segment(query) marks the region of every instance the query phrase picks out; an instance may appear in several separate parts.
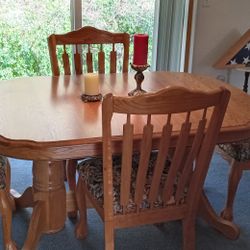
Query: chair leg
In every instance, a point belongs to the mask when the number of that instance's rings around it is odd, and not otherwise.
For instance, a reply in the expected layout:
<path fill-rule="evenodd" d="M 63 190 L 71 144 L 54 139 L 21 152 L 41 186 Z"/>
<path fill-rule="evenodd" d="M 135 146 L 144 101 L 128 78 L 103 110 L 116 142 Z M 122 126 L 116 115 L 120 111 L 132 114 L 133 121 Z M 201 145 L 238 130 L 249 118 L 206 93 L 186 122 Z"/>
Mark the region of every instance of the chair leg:
<path fill-rule="evenodd" d="M 183 250 L 195 250 L 196 241 L 195 230 L 195 219 L 191 218 L 187 218 L 182 221 L 183 233 Z"/>
<path fill-rule="evenodd" d="M 13 209 L 11 203 L 11 198 L 9 197 L 9 193 L 7 193 L 5 189 L 1 189 L 3 190 L 0 190 L 0 212 L 2 216 L 3 237 L 4 241 L 4 245 L 6 250 L 16 250 L 17 248 L 14 242 L 11 237 L 12 219 L 12 211 Z"/>
<path fill-rule="evenodd" d="M 15 250 L 17 249 L 16 245 L 14 241 L 12 241 L 11 233 L 12 223 L 12 213 L 15 209 L 15 205 L 14 200 L 10 194 L 10 175 L 11 177 L 9 161 L 7 159 L 6 172 L 6 178 L 5 176 L 6 185 L 5 189 L 0 189 L 0 213 L 2 216 L 2 221 L 3 235 L 4 245 L 6 250 Z"/>
<path fill-rule="evenodd" d="M 114 231 L 113 222 L 111 221 L 106 221 L 104 222 L 105 232 L 105 250 L 114 250 Z"/>
<path fill-rule="evenodd" d="M 221 215 L 222 218 L 228 220 L 232 221 L 233 219 L 233 205 L 237 189 L 238 185 L 242 175 L 242 171 L 241 162 L 234 160 L 233 161 L 231 167 L 230 174 L 229 172 L 228 187 L 227 198 L 225 208 L 222 210 Z"/>
<path fill-rule="evenodd" d="M 79 176 L 79 178 L 76 189 L 76 197 L 77 205 L 79 212 L 79 220 L 76 226 L 75 230 L 75 234 L 78 239 L 82 239 L 86 238 L 87 234 L 87 214 L 86 199 L 86 195 L 83 182 Z"/>
<path fill-rule="evenodd" d="M 76 186 L 76 172 L 77 160 L 67 160 L 66 167 L 66 176 L 69 188 L 69 192 L 73 194 L 75 194 Z M 77 211 L 75 210 L 68 212 L 68 217 L 71 218 L 76 218 L 77 216 Z"/>
<path fill-rule="evenodd" d="M 7 160 L 6 173 L 6 185 L 5 189 L 1 189 L 0 192 L 0 213 L 2 216 L 3 236 L 5 249 L 8 250 L 15 250 L 17 249 L 16 245 L 14 241 L 13 242 L 11 237 L 12 217 L 12 212 L 15 208 L 14 199 L 13 200 L 10 194 L 10 166 L 8 161 Z"/>

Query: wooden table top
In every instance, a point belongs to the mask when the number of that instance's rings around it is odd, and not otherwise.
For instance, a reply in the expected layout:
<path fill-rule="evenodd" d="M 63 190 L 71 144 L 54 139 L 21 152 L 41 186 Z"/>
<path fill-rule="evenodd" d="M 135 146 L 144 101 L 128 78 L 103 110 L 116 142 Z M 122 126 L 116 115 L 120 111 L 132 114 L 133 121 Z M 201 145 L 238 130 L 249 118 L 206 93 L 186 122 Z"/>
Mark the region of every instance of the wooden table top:
<path fill-rule="evenodd" d="M 82 102 L 80 95 L 84 92 L 84 77 L 82 76 L 37 77 L 19 78 L 0 82 L 0 152 L 5 155 L 19 158 L 30 159 L 51 159 L 76 158 L 85 155 L 91 154 L 102 141 L 101 134 L 101 102 L 89 103 Z M 219 142 L 234 141 L 250 137 L 250 98 L 247 94 L 236 88 L 230 85 L 209 77 L 185 73 L 161 72 L 145 72 L 145 77 L 142 87 L 148 91 L 154 91 L 166 86 L 179 85 L 185 86 L 192 89 L 203 90 L 210 90 L 223 85 L 231 91 L 231 97 L 220 134 Z M 125 95 L 135 87 L 134 73 L 129 74 L 114 74 L 100 75 L 101 93 L 104 95 L 111 92 L 115 95 Z"/>

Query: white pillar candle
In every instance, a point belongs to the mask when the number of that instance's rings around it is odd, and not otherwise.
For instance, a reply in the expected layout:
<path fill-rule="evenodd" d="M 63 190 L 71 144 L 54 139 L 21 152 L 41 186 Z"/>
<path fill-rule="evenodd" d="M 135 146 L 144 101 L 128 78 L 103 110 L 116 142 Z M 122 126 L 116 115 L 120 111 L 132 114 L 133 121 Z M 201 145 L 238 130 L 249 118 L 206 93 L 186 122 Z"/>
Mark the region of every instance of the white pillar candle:
<path fill-rule="evenodd" d="M 87 75 L 86 73 L 84 77 L 85 89 L 85 94 L 88 95 L 98 95 L 100 93 L 99 82 L 100 84 L 99 79 L 99 78 L 98 74 L 94 73 L 87 73 Z"/>

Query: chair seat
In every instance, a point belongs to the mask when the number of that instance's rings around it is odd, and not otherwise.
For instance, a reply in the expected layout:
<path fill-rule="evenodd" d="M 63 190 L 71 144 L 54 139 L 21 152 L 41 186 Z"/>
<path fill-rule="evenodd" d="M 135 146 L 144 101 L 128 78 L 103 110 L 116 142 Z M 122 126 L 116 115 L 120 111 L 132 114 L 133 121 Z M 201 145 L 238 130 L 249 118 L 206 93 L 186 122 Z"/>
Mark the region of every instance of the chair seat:
<path fill-rule="evenodd" d="M 78 170 L 79 174 L 83 179 L 86 184 L 88 191 L 94 196 L 100 207 L 103 207 L 104 202 L 103 189 L 103 171 L 102 158 L 89 157 L 81 161 L 78 165 Z M 119 155 L 113 157 L 113 210 L 114 214 L 119 214 L 123 212 L 122 208 L 120 204 L 120 189 L 121 167 L 121 156 Z M 149 189 L 157 156 L 157 152 L 152 152 L 150 158 L 149 165 L 147 173 L 146 182 L 144 189 L 143 201 L 142 201 L 140 209 L 146 209 L 150 206 L 147 200 L 149 193 Z M 136 181 L 136 173 L 138 168 L 139 160 L 139 154 L 134 154 L 132 160 L 131 186 L 131 189 L 129 202 L 126 208 L 126 213 L 135 212 L 136 208 L 134 201 L 133 203 L 134 192 Z M 168 158 L 164 167 L 159 190 L 162 190 L 167 176 L 170 164 L 170 160 Z M 161 195 L 159 192 L 158 196 L 158 200 L 154 204 L 155 208 L 164 206 L 161 199 Z"/>
<path fill-rule="evenodd" d="M 243 141 L 224 144 L 219 144 L 219 148 L 229 155 L 229 156 L 238 161 L 241 162 L 249 161 L 250 159 L 250 139 Z"/>
<path fill-rule="evenodd" d="M 6 186 L 6 174 L 7 158 L 5 157 L 0 155 L 0 189 L 4 189 Z"/>

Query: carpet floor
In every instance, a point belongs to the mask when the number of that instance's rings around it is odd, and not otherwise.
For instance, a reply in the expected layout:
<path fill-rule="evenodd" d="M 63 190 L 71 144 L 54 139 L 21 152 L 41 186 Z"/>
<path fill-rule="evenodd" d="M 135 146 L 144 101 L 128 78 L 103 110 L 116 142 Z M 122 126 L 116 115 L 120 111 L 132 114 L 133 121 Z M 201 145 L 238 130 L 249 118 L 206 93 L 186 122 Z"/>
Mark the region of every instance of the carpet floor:
<path fill-rule="evenodd" d="M 197 250 L 245 250 L 250 249 L 250 213 L 249 209 L 250 199 L 249 189 L 250 181 L 250 171 L 245 171 L 239 186 L 235 202 L 235 207 L 234 212 L 235 216 L 234 220 L 239 225 L 241 232 L 240 237 L 234 241 L 226 239 L 223 235 L 213 229 L 201 220 L 197 221 L 196 229 L 197 235 L 196 241 Z M 150 225 L 127 229 L 117 230 L 115 243 L 116 249 L 121 250 L 129 249 L 134 250 L 178 250 L 182 249 L 182 228 L 180 222 L 171 222 L 158 227 Z M 43 235 L 39 242 L 38 250 L 99 250 L 103 249 L 104 242 L 103 225 L 101 220 L 98 216 L 94 209 L 88 209 L 88 237 L 84 240 L 77 240 L 74 235 L 74 229 L 76 221 L 67 219 L 63 230 L 55 234 L 47 235 Z M 211 203 L 217 212 L 219 213 L 223 207 L 225 200 L 229 167 L 227 162 L 220 157 L 216 152 L 212 160 L 210 169 L 205 184 L 205 191 Z M 14 159 L 10 159 L 12 168 L 12 188 L 16 189 L 20 193 L 24 191 L 27 186 L 31 185 L 32 181 L 31 176 L 32 170 L 30 161 L 23 161 Z M 23 245 L 27 232 L 32 208 L 19 210 L 13 214 L 13 237 L 19 247 Z M 0 249 L 3 250 L 2 241 L 2 236 L 0 233 Z"/>

